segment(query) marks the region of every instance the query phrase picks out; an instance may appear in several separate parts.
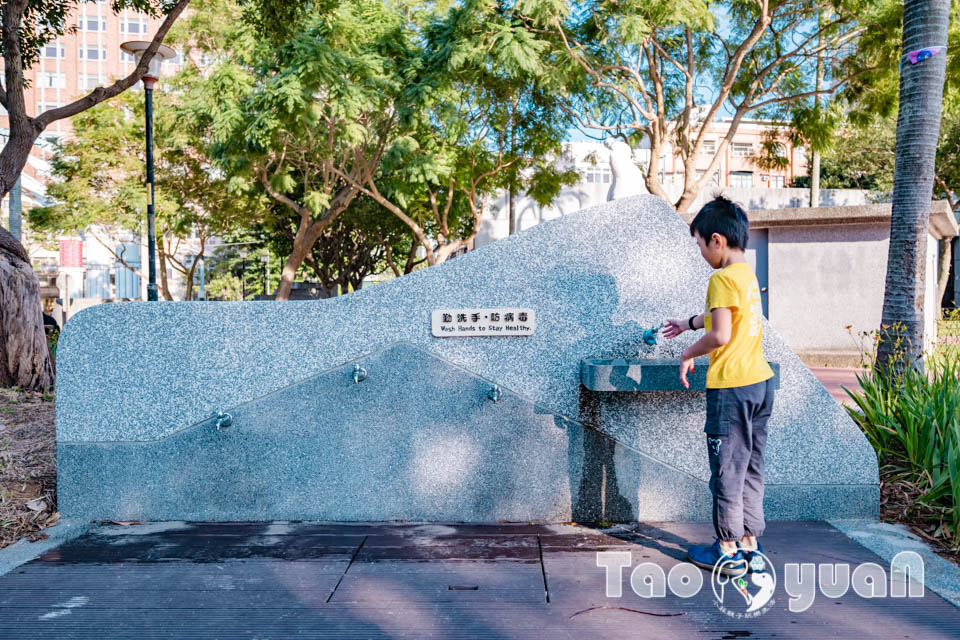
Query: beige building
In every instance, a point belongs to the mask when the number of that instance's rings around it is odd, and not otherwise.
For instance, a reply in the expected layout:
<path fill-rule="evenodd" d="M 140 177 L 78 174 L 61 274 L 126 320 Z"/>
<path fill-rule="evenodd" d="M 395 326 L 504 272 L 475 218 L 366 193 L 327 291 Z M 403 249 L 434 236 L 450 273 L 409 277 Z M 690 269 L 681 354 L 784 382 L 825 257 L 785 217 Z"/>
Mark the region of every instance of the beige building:
<path fill-rule="evenodd" d="M 796 177 L 806 176 L 808 171 L 806 153 L 802 147 L 795 147 L 788 141 L 782 142 L 786 166 L 782 169 L 761 169 L 757 164 L 757 157 L 761 150 L 765 135 L 776 131 L 776 125 L 766 121 L 743 120 L 739 125 L 732 141 L 721 153 L 719 164 L 713 173 L 712 185 L 739 189 L 754 188 L 768 188 L 773 189 L 789 187 Z M 708 126 L 696 165 L 698 178 L 705 174 L 730 126 L 730 120 L 718 120 Z M 683 161 L 669 146 L 660 155 L 660 178 L 665 187 L 684 185 Z M 645 165 L 649 160 L 649 146 L 644 154 L 644 149 L 638 150 L 638 159 Z"/>

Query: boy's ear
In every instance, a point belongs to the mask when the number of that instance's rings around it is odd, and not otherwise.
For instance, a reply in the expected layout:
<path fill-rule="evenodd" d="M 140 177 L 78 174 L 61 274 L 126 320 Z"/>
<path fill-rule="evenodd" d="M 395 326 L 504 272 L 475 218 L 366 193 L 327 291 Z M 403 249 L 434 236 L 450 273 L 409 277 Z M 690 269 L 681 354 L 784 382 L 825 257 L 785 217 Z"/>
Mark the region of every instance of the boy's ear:
<path fill-rule="evenodd" d="M 711 243 L 716 241 L 720 247 L 723 247 L 726 239 L 722 234 L 716 233 L 712 233 L 710 241 Z"/>

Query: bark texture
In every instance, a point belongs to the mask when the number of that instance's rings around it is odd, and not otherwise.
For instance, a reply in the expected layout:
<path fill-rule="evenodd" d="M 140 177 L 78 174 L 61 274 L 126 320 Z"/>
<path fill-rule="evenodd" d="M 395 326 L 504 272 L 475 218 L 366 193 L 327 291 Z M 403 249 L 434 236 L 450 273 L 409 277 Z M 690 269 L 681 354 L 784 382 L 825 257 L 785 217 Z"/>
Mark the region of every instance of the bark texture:
<path fill-rule="evenodd" d="M 925 269 L 929 218 L 933 191 L 934 173 L 947 55 L 941 53 L 914 64 L 904 59 L 900 69 L 900 89 L 891 227 L 877 365 L 882 370 L 892 365 L 895 372 L 908 364 L 923 369 Z M 903 15 L 903 44 L 902 53 L 947 44 L 950 1 L 946 0 L 905 0 Z M 903 361 L 894 357 L 902 349 Z"/>
<path fill-rule="evenodd" d="M 7 387 L 16 385 L 22 389 L 40 391 L 54 385 L 54 370 L 43 326 L 42 312 L 38 280 L 31 267 L 28 255 L 19 242 L 5 229 L 0 228 L 0 386 Z"/>

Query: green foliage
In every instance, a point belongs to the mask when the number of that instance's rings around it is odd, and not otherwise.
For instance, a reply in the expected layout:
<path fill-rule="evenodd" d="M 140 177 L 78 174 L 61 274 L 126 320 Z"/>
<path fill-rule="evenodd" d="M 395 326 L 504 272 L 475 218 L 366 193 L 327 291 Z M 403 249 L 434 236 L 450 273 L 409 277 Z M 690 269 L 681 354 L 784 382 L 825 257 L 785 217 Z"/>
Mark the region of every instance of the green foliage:
<path fill-rule="evenodd" d="M 52 162 L 54 180 L 46 192 L 54 204 L 33 209 L 28 214 L 31 228 L 48 233 L 70 233 L 86 229 L 96 238 L 106 241 L 103 235 L 117 236 L 129 231 L 139 237 L 144 228 L 147 199 L 145 178 L 144 102 L 142 94 L 130 92 L 76 115 L 73 120 L 74 136 L 59 147 Z M 164 82 L 154 93 L 155 173 L 155 205 L 158 251 L 173 268 L 189 278 L 192 270 L 176 255 L 177 247 L 196 232 L 204 242 L 212 235 L 255 217 L 262 208 L 256 197 L 231 191 L 226 180 L 212 169 L 204 129 L 183 106 L 182 98 L 191 94 L 196 77 L 188 74 Z"/>
<path fill-rule="evenodd" d="M 856 36 L 835 60 L 833 73 L 853 76 L 829 107 L 831 111 L 845 113 L 833 126 L 822 126 L 815 120 L 805 121 L 809 114 L 797 110 L 794 121 L 798 129 L 812 131 L 821 137 L 812 139 L 814 148 L 823 149 L 821 187 L 863 188 L 883 192 L 892 192 L 899 86 L 899 72 L 902 53 L 903 2 L 884 0 L 880 2 L 862 2 L 854 6 L 858 21 Z M 937 155 L 935 193 L 949 198 L 954 208 L 960 204 L 954 193 L 960 183 L 960 152 L 958 148 L 960 133 L 960 57 L 948 55 L 940 137 Z M 951 18 L 948 33 L 948 51 L 956 51 L 960 46 L 960 0 L 951 0 Z"/>
<path fill-rule="evenodd" d="M 408 234 L 422 230 L 429 250 L 476 232 L 476 220 L 485 198 L 500 188 L 525 189 L 544 204 L 578 177 L 571 171 L 561 171 L 545 158 L 558 154 L 570 122 L 562 112 L 555 56 L 548 51 L 548 43 L 506 6 L 477 2 L 427 4 L 410 1 L 342 0 L 298 9 L 297 18 L 281 30 L 268 33 L 260 23 L 239 25 L 225 36 L 229 42 L 244 42 L 244 47 L 231 45 L 205 81 L 205 88 L 190 100 L 199 120 L 205 119 L 213 143 L 212 152 L 231 189 L 267 194 L 280 206 L 272 206 L 265 223 L 291 240 L 307 236 L 299 218 L 306 213 L 313 224 L 339 214 L 345 196 L 349 205 L 381 219 L 389 209 L 406 220 Z M 406 255 L 394 227 L 379 223 L 371 225 L 386 244 Z M 366 205 L 355 199 L 365 193 L 372 198 Z"/>
<path fill-rule="evenodd" d="M 142 181 L 144 173 L 142 97 L 129 92 L 112 103 L 103 103 L 76 116 L 73 120 L 75 137 L 60 145 L 51 164 L 54 181 L 48 186 L 48 196 L 55 204 L 30 210 L 28 214 L 31 227 L 37 230 L 61 233 L 75 232 L 96 224 L 131 230 L 138 229 L 140 215 L 146 208 L 146 195 Z M 158 215 L 169 214 L 172 202 L 160 194 L 156 204 Z"/>
<path fill-rule="evenodd" d="M 794 113 L 809 144 L 823 144 L 838 113 L 817 106 L 814 99 L 818 44 L 821 38 L 827 51 L 836 51 L 854 22 L 854 13 L 849 10 L 861 0 L 788 0 L 777 3 L 759 3 L 748 0 L 674 0 L 652 3 L 645 0 L 577 3 L 575 12 L 553 24 L 563 26 L 556 46 L 589 73 L 565 67 L 569 109 L 581 126 L 635 145 L 646 137 L 652 151 L 651 166 L 647 168 L 647 187 L 666 198 L 654 165 L 668 145 L 684 164 L 684 190 L 675 206 L 684 211 L 709 179 L 705 171 L 698 179 L 697 170 L 707 126 L 715 127 L 717 116 L 733 116 L 728 127 L 734 131 L 744 117 L 788 123 Z M 770 138 L 759 161 L 768 168 L 782 166 L 782 141 Z M 846 80 L 841 74 L 834 74 L 829 88 Z M 717 163 L 725 145 L 721 142 L 711 161 Z M 827 56 L 826 64 L 835 68 L 836 56 Z"/>
<path fill-rule="evenodd" d="M 849 112 L 849 116 L 855 124 L 868 124 L 876 117 L 891 117 L 897 114 L 899 89 L 899 73 L 902 50 L 902 35 L 903 3 L 895 0 L 882 0 L 858 3 L 856 10 L 860 32 L 855 44 L 855 53 L 844 57 L 839 63 L 840 72 L 859 74 L 841 91 L 840 97 Z M 948 96 L 960 87 L 960 58 L 952 53 L 960 49 L 960 0 L 950 0 L 951 6 L 948 36 L 947 68 L 944 95 Z"/>
<path fill-rule="evenodd" d="M 218 273 L 211 278 L 205 285 L 205 293 L 208 300 L 238 301 L 241 299 L 242 289 L 241 278 L 225 273 Z"/>
<path fill-rule="evenodd" d="M 47 338 L 50 348 L 51 353 L 55 359 L 56 353 L 60 332 L 58 329 L 53 329 L 47 334 Z"/>
<path fill-rule="evenodd" d="M 821 179 L 820 184 L 822 188 L 846 188 L 865 189 L 875 192 L 878 198 L 886 198 L 892 192 L 895 160 L 896 123 L 890 118 L 878 120 L 865 126 L 847 126 L 839 129 L 835 136 L 835 143 L 824 151 L 821 158 Z"/>
<path fill-rule="evenodd" d="M 847 407 L 848 412 L 860 427 L 877 453 L 883 479 L 902 481 L 916 490 L 915 500 L 906 515 L 919 517 L 937 525 L 935 536 L 951 539 L 954 546 L 960 546 L 960 383 L 960 351 L 942 347 L 926 359 L 927 373 L 906 365 L 907 350 L 899 342 L 895 347 L 891 366 L 874 368 L 870 374 L 857 375 L 860 391 L 846 391 L 856 404 L 855 408 Z"/>
<path fill-rule="evenodd" d="M 960 214 L 960 91 L 954 91 L 944 102 L 940 134 L 937 151 L 934 192 L 941 197 L 946 197 L 956 213 Z"/>

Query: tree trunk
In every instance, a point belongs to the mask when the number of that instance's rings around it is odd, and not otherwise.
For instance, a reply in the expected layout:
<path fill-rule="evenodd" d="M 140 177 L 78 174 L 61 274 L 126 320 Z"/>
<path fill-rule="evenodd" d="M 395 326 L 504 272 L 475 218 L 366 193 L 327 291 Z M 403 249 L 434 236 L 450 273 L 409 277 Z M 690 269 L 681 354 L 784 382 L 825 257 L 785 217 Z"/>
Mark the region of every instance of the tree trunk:
<path fill-rule="evenodd" d="M 939 241 L 940 259 L 938 274 L 938 287 L 937 306 L 938 310 L 942 308 L 945 295 L 951 273 L 951 264 L 953 259 L 952 242 L 952 238 L 943 238 Z"/>
<path fill-rule="evenodd" d="M 160 277 L 161 293 L 165 301 L 173 301 L 172 293 L 170 293 L 167 275 L 166 259 L 164 251 L 157 251 L 157 257 L 159 261 Z"/>
<path fill-rule="evenodd" d="M 31 267 L 27 253 L 10 233 L 0 227 L 0 386 L 11 386 L 16 385 L 25 390 L 39 391 L 53 386 L 55 378 L 49 348 L 43 326 L 38 280 Z"/>
<path fill-rule="evenodd" d="M 811 165 L 809 170 L 810 178 L 810 207 L 815 208 L 820 206 L 820 189 L 821 155 L 819 151 L 814 150 L 811 154 Z"/>
<path fill-rule="evenodd" d="M 53 386 L 55 382 L 54 370 L 43 326 L 41 301 L 39 293 L 39 282 L 31 266 L 28 254 L 20 242 L 0 226 L 0 386 L 16 385 L 23 389 L 40 390 Z M 33 141 L 29 134 L 12 126 L 10 138 L 0 154 L 0 198 L 6 196 L 26 163 Z"/>
<path fill-rule="evenodd" d="M 299 234 L 294 239 L 293 249 L 284 264 L 281 274 L 280 281 L 275 293 L 275 300 L 280 301 L 289 300 L 290 293 L 292 289 L 292 285 L 297 271 L 304 261 L 307 254 L 312 248 L 313 242 L 317 241 L 315 235 L 309 247 L 304 238 Z"/>
<path fill-rule="evenodd" d="M 891 227 L 877 365 L 878 369 L 901 370 L 908 364 L 923 370 L 924 290 L 927 232 L 932 199 L 935 159 L 940 126 L 942 98 L 947 54 L 942 53 L 913 64 L 904 58 L 900 70 L 900 89 Z M 903 53 L 929 47 L 946 46 L 950 3 L 945 0 L 905 0 L 903 15 Z M 895 354 L 902 349 L 903 359 L 898 359 Z"/>
<path fill-rule="evenodd" d="M 809 168 L 810 184 L 810 200 L 809 207 L 816 208 L 820 206 L 820 189 L 821 155 L 819 150 L 811 149 L 811 164 Z M 824 36 L 822 31 L 818 37 L 818 49 L 816 59 L 815 91 L 820 92 L 822 88 L 824 76 L 824 60 L 823 52 Z M 818 29 L 823 27 L 823 9 L 818 15 Z M 819 107 L 821 99 L 819 93 L 814 94 L 815 105 Z"/>

